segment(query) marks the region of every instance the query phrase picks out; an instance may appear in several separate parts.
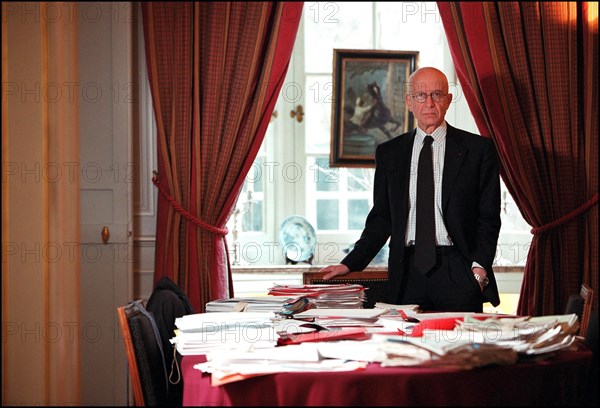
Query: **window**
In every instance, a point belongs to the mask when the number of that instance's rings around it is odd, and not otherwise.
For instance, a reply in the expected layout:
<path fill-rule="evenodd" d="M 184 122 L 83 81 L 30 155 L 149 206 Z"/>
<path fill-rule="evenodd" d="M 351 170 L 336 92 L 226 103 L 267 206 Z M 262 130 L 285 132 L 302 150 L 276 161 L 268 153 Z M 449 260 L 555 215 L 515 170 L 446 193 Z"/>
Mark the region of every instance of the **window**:
<path fill-rule="evenodd" d="M 285 263 L 279 236 L 279 224 L 292 214 L 306 217 L 316 230 L 318 243 L 313 262 L 316 266 L 338 262 L 359 236 L 372 203 L 373 168 L 329 168 L 329 157 L 331 124 L 333 49 L 371 49 L 419 51 L 418 66 L 438 66 L 448 77 L 454 98 L 446 117 L 449 123 L 469 131 L 478 132 L 458 83 L 436 3 L 392 2 L 306 2 L 295 46 L 291 65 L 277 105 L 277 117 L 272 120 L 260 153 L 253 166 L 228 226 L 235 233 L 228 236 L 235 264 L 261 266 Z M 528 225 L 522 218 L 510 195 L 503 184 L 502 227 L 496 262 L 500 265 L 524 265 L 531 238 Z"/>

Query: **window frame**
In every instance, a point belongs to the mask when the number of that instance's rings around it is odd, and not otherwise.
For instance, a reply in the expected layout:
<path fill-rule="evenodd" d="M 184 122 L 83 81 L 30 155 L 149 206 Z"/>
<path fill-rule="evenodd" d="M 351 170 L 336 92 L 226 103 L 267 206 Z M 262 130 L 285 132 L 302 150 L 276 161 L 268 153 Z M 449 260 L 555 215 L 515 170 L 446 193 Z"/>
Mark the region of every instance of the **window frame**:
<path fill-rule="evenodd" d="M 335 196 L 336 192 L 317 192 L 309 187 L 315 170 L 310 168 L 310 160 L 317 156 L 329 157 L 329 152 L 306 151 L 305 120 L 300 122 L 296 113 L 298 105 L 306 106 L 306 99 L 314 95 L 306 86 L 307 76 L 328 76 L 333 82 L 333 73 L 313 72 L 306 73 L 304 68 L 305 34 L 305 23 L 306 13 L 304 13 L 299 27 L 288 73 L 276 106 L 276 118 L 272 120 L 261 151 L 265 151 L 265 163 L 262 173 L 265 178 L 263 210 L 264 227 L 260 232 L 243 232 L 238 230 L 236 244 L 228 235 L 230 250 L 234 248 L 234 265 L 240 264 L 249 266 L 286 265 L 279 239 L 279 224 L 288 216 L 299 215 L 308 219 L 316 230 L 318 243 L 313 261 L 313 265 L 324 265 L 338 262 L 347 254 L 344 250 L 358 239 L 362 230 L 318 230 L 316 223 L 316 207 L 310 208 L 307 204 L 307 198 L 314 199 L 313 195 L 324 197 L 328 195 Z M 446 114 L 446 121 L 456 127 L 478 134 L 479 132 L 459 84 L 449 48 L 444 34 L 442 53 L 443 64 L 440 68 L 447 74 L 453 101 Z M 345 178 L 346 167 L 334 167 L 339 173 L 340 180 Z M 338 205 L 341 219 L 347 209 L 347 205 Z M 373 33 L 373 49 L 376 49 L 377 36 L 375 27 Z M 525 258 L 514 260 L 511 265 L 524 264 Z M 369 210 L 372 205 L 372 191 L 366 194 L 369 200 Z M 346 204 L 353 194 L 348 194 L 341 200 Z M 260 256 L 252 256 L 252 249 L 260 252 Z M 507 197 L 503 195 L 502 209 L 508 205 L 504 201 Z M 501 245 L 508 246 L 499 241 L 499 252 L 503 252 Z M 519 249 L 517 257 L 522 258 L 523 251 Z M 371 7 L 376 8 L 375 1 Z M 524 249 L 529 250 L 526 243 Z"/>

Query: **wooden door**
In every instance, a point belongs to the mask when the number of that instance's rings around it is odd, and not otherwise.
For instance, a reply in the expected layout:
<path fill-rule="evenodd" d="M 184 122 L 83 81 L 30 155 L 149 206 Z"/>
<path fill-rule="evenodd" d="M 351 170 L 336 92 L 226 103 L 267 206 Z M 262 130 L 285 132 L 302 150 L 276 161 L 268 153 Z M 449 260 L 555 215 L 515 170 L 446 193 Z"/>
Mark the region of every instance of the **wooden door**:
<path fill-rule="evenodd" d="M 83 405 L 127 405 L 128 397 L 126 358 L 116 310 L 132 299 L 132 195 L 133 167 L 131 157 L 131 125 L 133 89 L 131 78 L 131 3 L 91 3 L 79 3 L 79 57 L 80 81 L 77 88 L 80 96 L 80 155 L 79 172 L 81 184 L 81 339 L 81 384 Z"/>

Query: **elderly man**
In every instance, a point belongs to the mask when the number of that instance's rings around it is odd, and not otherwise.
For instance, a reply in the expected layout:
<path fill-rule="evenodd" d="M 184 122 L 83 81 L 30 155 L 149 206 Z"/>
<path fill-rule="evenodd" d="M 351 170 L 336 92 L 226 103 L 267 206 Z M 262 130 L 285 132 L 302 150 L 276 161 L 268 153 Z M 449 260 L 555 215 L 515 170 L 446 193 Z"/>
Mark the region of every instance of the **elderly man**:
<path fill-rule="evenodd" d="M 418 128 L 379 145 L 376 151 L 376 167 L 374 185 L 374 204 L 366 220 L 365 227 L 353 250 L 338 265 L 331 265 L 322 269 L 327 279 L 364 269 L 390 237 L 386 302 L 397 304 L 418 304 L 423 311 L 454 311 L 481 312 L 483 303 L 489 301 L 495 306 L 500 304 L 498 290 L 492 268 L 500 227 L 500 184 L 497 155 L 492 140 L 450 126 L 444 118 L 452 100 L 446 76 L 437 68 L 425 67 L 414 72 L 407 83 L 406 103 L 418 123 Z"/>

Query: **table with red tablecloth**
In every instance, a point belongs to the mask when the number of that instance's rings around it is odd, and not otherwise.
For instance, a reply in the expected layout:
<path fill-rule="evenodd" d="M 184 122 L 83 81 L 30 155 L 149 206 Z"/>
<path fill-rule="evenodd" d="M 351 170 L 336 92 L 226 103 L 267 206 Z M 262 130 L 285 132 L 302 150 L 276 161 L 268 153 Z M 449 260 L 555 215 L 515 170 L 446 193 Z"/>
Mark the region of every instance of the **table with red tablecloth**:
<path fill-rule="evenodd" d="M 405 367 L 382 367 L 377 363 L 370 363 L 365 370 L 341 372 L 300 372 L 271 374 L 251 378 L 218 386 L 211 386 L 211 375 L 194 368 L 195 363 L 205 362 L 205 356 L 184 356 L 181 365 L 184 387 L 184 406 L 344 406 L 459 405 L 495 406 L 504 405 L 546 405 L 561 406 L 581 403 L 588 386 L 588 376 L 592 359 L 592 352 L 583 345 L 579 351 L 561 351 L 543 359 L 531 359 L 504 366 L 489 366 L 466 370 L 445 368 Z"/>

